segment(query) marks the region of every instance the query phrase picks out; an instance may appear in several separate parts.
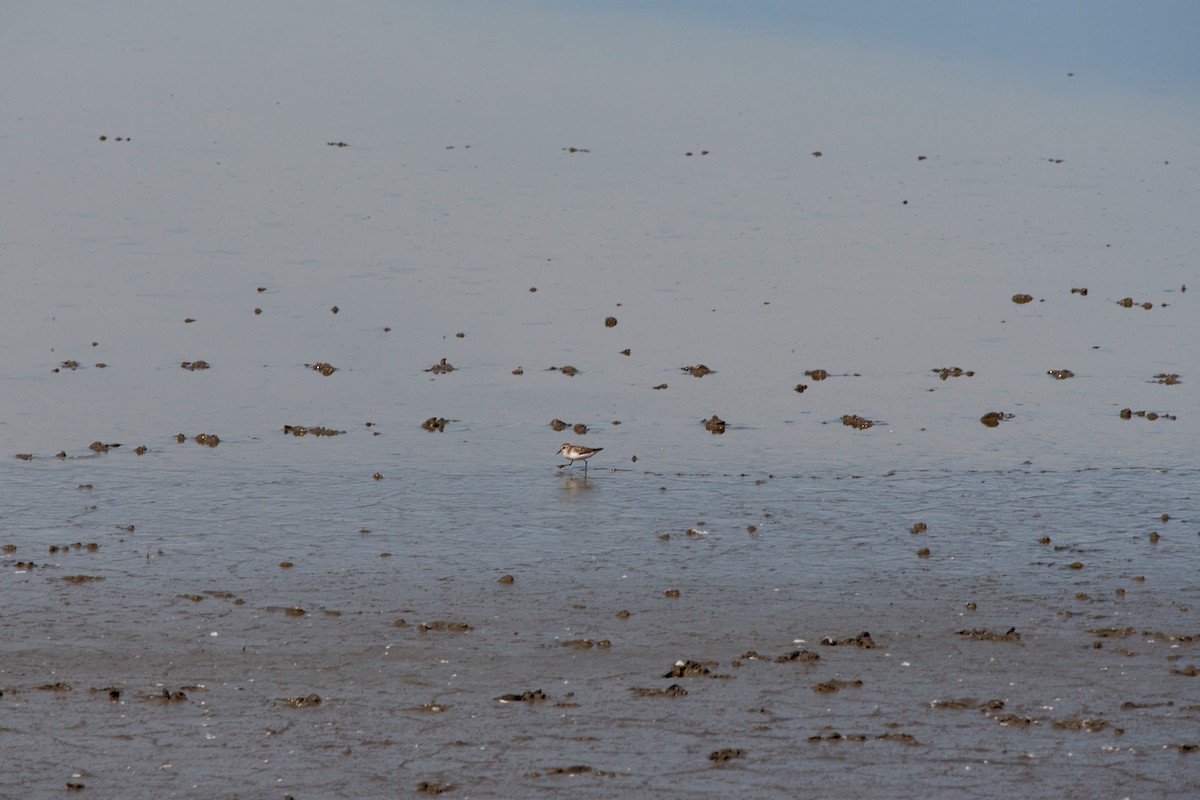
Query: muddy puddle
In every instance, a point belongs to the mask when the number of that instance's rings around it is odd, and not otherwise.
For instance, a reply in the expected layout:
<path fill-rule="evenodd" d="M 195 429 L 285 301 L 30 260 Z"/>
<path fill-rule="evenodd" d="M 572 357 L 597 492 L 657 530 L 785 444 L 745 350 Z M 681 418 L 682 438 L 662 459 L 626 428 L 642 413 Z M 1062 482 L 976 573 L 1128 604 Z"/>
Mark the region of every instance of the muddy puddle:
<path fill-rule="evenodd" d="M 13 119 L 0 123 L 0 152 L 14 187 L 3 202 L 0 322 L 0 797 L 803 797 L 886 796 L 1193 797 L 1200 793 L 1200 416 L 1194 208 L 1196 107 L 1039 60 L 1037 81 L 888 48 L 730 31 L 709 21 L 608 15 L 474 7 L 486 38 L 437 5 L 321 13 L 295 19 L 239 8 L 193 18 L 182 40 L 175 15 L 126 5 L 83 13 L 50 48 L 11 40 L 2 58 L 38 80 L 12 89 Z M 328 42 L 329 64 L 300 42 Z"/>

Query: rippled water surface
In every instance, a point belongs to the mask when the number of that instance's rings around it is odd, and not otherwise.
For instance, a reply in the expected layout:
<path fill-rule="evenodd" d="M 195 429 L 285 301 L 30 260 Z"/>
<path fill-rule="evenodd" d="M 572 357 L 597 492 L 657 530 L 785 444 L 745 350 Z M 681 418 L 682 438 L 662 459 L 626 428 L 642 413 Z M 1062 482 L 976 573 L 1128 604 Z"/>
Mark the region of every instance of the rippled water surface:
<path fill-rule="evenodd" d="M 454 8 L 415 3 L 330 9 L 86 7 L 39 40 L 40 12 L 14 11 L 0 66 L 36 77 L 6 89 L 12 113 L 0 121 L 0 337 L 0 618 L 0 797 L 280 797 L 751 796 L 1190 797 L 1200 790 L 1200 506 L 1196 197 L 1195 82 L 1125 83 L 1111 65 L 1028 59 L 1010 72 L 930 47 L 888 46 L 885 27 L 854 36 L 715 16 L 493 4 Z M 582 469 L 554 457 L 564 441 L 603 449 Z M 329 427 L 336 436 L 292 436 L 283 426 Z M 689 660 L 708 674 L 668 676 Z M 546 699 L 500 701 L 540 689 Z"/>

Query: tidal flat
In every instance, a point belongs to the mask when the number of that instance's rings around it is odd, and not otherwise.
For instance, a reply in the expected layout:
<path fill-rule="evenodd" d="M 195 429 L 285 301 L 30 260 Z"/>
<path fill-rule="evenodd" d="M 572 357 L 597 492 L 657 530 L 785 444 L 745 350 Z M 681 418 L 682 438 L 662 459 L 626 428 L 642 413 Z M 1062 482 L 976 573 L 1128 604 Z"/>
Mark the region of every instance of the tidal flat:
<path fill-rule="evenodd" d="M 0 68 L 38 77 L 8 90 L 14 114 L 0 123 L 0 159 L 9 189 L 0 200 L 0 493 L 0 797 L 476 797 L 1193 797 L 1200 789 L 1200 448 L 1197 173 L 1195 81 L 1133 84 L 1102 62 L 987 59 L 788 28 L 775 31 L 658 11 L 412 3 L 281 13 L 233 4 L 187 11 L 123 3 L 78 11 L 50 44 L 21 36 L 46 21 L 27 8 L 0 35 Z M 563 443 L 601 449 L 583 465 L 555 456 Z"/>

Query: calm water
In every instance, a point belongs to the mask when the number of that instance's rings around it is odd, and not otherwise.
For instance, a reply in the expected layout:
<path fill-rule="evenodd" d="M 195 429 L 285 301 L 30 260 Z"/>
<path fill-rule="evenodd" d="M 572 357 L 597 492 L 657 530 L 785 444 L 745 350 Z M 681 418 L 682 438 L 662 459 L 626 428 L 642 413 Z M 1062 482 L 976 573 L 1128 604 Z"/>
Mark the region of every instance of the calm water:
<path fill-rule="evenodd" d="M 0 547 L 0 736 L 0 797 L 59 796 L 70 782 L 94 797 L 388 797 L 454 785 L 452 796 L 903 796 L 1190 797 L 1196 793 L 1200 582 L 1198 367 L 1195 92 L 1183 55 L 1163 46 L 1163 82 L 1107 63 L 1071 42 L 1072 65 L 996 45 L 979 61 L 891 28 L 825 19 L 811 31 L 706 9 L 685 21 L 666 3 L 654 11 L 408 4 L 348 8 L 77 8 L 45 41 L 43 12 L 15 10 L 2 38 L 4 72 L 35 76 L 5 90 L 13 113 L 0 120 L 0 337 Z M 563 440 L 601 448 L 586 476 L 553 456 Z M 715 677 L 663 677 L 679 659 L 709 662 Z M 1163 3 L 1143 24 L 1179 28 L 1179 8 Z M 328 426 L 342 435 L 290 437 L 283 425 Z M 496 697 L 539 688 L 547 701 L 502 704 Z M 959 632 L 1013 630 L 1021 638 L 979 642 Z M 876 648 L 819 645 L 869 631 Z M 771 660 L 800 648 L 822 656 L 813 664 Z M 1013 415 L 993 429 L 978 421 L 989 410 Z M 676 682 L 686 697 L 641 697 Z M 866 431 L 842 425 L 848 413 L 875 421 Z M 722 436 L 700 425 L 715 413 L 728 423 Z M 716 371 L 698 380 L 680 369 L 701 362 Z M 954 365 L 975 374 L 941 380 L 935 370 Z M 429 416 L 449 419 L 443 433 L 420 429 Z M 219 435 L 215 449 L 175 436 Z M 556 417 L 589 432 L 553 431 Z M 817 692 L 830 679 L 863 683 Z M 453 373 L 424 371 L 445 357 Z"/>

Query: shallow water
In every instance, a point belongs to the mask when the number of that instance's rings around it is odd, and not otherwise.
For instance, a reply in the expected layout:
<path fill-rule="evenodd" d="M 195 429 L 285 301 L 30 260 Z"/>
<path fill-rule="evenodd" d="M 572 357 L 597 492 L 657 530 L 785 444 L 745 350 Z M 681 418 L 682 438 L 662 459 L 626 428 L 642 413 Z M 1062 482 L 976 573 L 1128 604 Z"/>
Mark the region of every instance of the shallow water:
<path fill-rule="evenodd" d="M 454 785 L 452 796 L 904 796 L 1191 797 L 1196 791 L 1200 544 L 1194 290 L 1196 164 L 1194 86 L 1141 92 L 1050 66 L 1036 85 L 1013 74 L 955 76 L 946 55 L 726 30 L 627 17 L 474 6 L 468 23 L 437 7 L 416 4 L 279 18 L 251 8 L 185 17 L 129 6 L 85 11 L 42 51 L 13 40 L 4 57 L 41 77 L 10 90 L 22 113 L 0 127 L 4 172 L 0 392 L 0 595 L 6 635 L 0 642 L 0 797 L 54 796 L 76 783 L 96 797 L 385 797 Z M 554 458 L 563 440 L 603 448 L 583 471 Z M 676 661 L 691 659 L 718 676 L 663 677 Z M 291 437 L 283 425 L 327 426 L 341 435 Z M 498 696 L 541 689 L 546 701 L 501 703 Z M 875 647 L 820 645 L 868 631 Z M 674 685 L 687 696 L 645 697 L 632 690 Z M 813 663 L 772 660 L 802 648 L 821 656 Z M 54 58 L 89 64 L 72 82 Z M 589 426 L 585 435 L 550 428 L 553 418 Z M 992 429 L 979 423 L 989 410 L 1013 415 Z M 728 422 L 721 436 L 700 425 L 715 413 Z M 864 431 L 841 424 L 850 413 L 876 422 Z M 696 379 L 680 369 L 701 362 L 716 372 Z M 430 416 L 449 419 L 442 433 L 419 427 Z M 950 365 L 975 374 L 939 379 Z M 444 357 L 455 371 L 425 372 Z"/>

